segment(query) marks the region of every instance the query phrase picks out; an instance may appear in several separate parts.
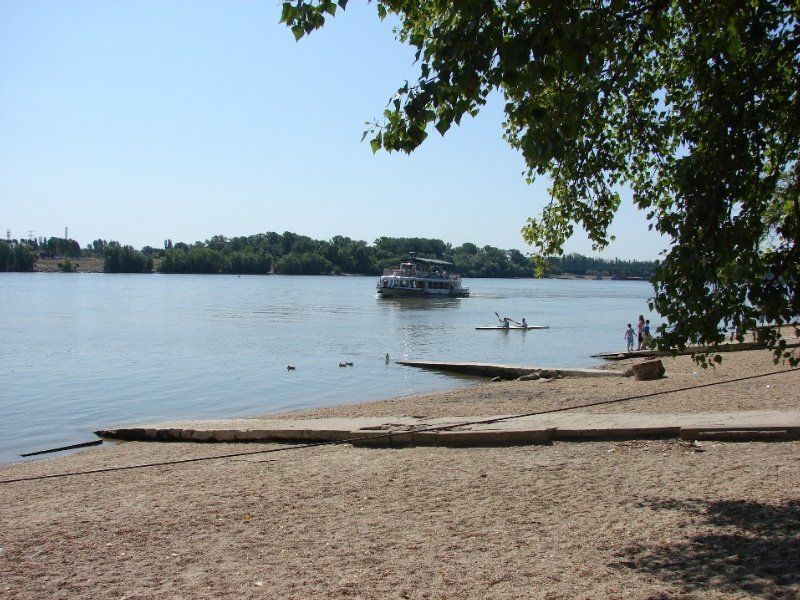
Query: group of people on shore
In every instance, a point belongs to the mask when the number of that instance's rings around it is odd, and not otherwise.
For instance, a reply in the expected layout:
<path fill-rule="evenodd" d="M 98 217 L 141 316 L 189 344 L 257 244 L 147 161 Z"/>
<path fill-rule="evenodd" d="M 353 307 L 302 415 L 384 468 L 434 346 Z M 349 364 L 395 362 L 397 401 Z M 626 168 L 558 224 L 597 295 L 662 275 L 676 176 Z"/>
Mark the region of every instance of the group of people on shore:
<path fill-rule="evenodd" d="M 629 322 L 623 338 L 627 341 L 627 351 L 634 351 L 634 342 L 635 338 L 639 342 L 635 350 L 649 349 L 653 347 L 650 329 L 650 321 L 645 319 L 643 315 L 639 315 L 636 332 Z"/>

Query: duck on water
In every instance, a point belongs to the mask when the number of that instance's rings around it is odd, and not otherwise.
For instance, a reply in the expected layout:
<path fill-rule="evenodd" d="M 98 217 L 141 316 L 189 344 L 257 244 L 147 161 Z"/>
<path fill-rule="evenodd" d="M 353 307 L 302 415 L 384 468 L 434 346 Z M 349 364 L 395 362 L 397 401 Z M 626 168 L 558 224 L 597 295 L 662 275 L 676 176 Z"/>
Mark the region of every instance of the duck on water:
<path fill-rule="evenodd" d="M 460 275 L 452 272 L 453 264 L 446 261 L 416 257 L 412 252 L 409 259 L 401 264 L 399 268 L 385 269 L 376 285 L 379 296 L 388 298 L 407 297 L 469 297 L 469 289 L 462 286 Z"/>

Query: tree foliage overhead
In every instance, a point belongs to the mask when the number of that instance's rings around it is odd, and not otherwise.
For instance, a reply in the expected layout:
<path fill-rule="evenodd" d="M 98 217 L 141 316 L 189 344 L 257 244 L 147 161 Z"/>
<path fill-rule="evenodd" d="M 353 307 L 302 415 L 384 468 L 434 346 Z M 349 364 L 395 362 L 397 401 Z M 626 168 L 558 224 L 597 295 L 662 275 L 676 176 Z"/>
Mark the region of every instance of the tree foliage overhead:
<path fill-rule="evenodd" d="M 419 80 L 401 85 L 380 120 L 368 132 L 373 149 L 411 152 L 424 141 L 432 126 L 443 134 L 466 115 L 475 116 L 494 91 L 505 98 L 505 139 L 525 157 L 529 180 L 546 173 L 552 181 L 550 201 L 539 216 L 528 220 L 522 235 L 543 256 L 557 254 L 579 224 L 599 249 L 609 244 L 608 228 L 619 205 L 619 186 L 629 186 L 636 204 L 671 243 L 654 277 L 654 306 L 670 323 L 660 331 L 663 346 L 684 348 L 688 343 L 717 344 L 731 328 L 739 338 L 759 323 L 796 323 L 800 312 L 800 168 L 798 162 L 800 123 L 800 4 L 791 0 L 565 0 L 561 2 L 475 0 L 382 0 L 374 3 L 381 18 L 390 13 L 398 19 L 397 38 L 416 49 Z M 345 1 L 300 0 L 283 4 L 282 18 L 298 39 L 320 27 Z M 785 349 L 777 333 L 769 339 L 778 357 Z"/>

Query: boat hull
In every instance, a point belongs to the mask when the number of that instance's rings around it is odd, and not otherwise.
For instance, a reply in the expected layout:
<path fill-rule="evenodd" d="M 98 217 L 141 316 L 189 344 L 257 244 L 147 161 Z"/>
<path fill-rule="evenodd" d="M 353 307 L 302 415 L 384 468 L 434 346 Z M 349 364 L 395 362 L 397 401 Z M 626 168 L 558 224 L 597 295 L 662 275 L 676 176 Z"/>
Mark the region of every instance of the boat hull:
<path fill-rule="evenodd" d="M 453 290 L 451 291 L 443 290 L 439 293 L 414 288 L 410 288 L 386 287 L 377 289 L 378 296 L 389 298 L 445 298 L 468 297 L 468 292 L 461 290 Z"/>

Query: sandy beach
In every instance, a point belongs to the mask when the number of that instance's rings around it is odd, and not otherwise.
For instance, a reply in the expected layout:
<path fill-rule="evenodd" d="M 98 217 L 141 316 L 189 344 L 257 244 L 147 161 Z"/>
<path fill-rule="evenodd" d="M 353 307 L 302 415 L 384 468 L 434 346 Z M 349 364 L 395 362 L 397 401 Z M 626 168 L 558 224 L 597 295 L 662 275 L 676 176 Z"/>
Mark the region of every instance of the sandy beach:
<path fill-rule="evenodd" d="M 76 267 L 76 272 L 93 273 L 103 273 L 104 260 L 100 258 L 91 257 L 93 258 L 81 258 L 71 259 L 72 264 Z M 45 259 L 39 258 L 34 267 L 34 271 L 39 272 L 58 272 L 62 269 L 58 266 L 64 261 L 61 259 Z"/>
<path fill-rule="evenodd" d="M 800 590 L 800 442 L 694 443 L 677 440 L 635 440 L 622 442 L 556 442 L 551 445 L 502 448 L 439 448 L 371 449 L 337 445 L 62 478 L 0 484 L 0 595 L 5 598 L 643 598 L 799 598 Z M 295 418 L 384 415 L 437 416 L 510 414 L 623 397 L 788 369 L 773 365 L 768 351 L 730 353 L 716 370 L 701 370 L 687 357 L 664 360 L 668 378 L 652 382 L 612 378 L 490 383 L 456 391 L 290 413 Z M 797 410 L 800 406 L 800 370 L 595 408 L 597 412 L 692 412 L 765 409 Z M 231 444 L 152 444 L 134 442 L 104 446 L 58 458 L 0 467 L 0 480 L 275 448 L 279 445 Z M 609 366 L 626 369 L 629 361 Z"/>

